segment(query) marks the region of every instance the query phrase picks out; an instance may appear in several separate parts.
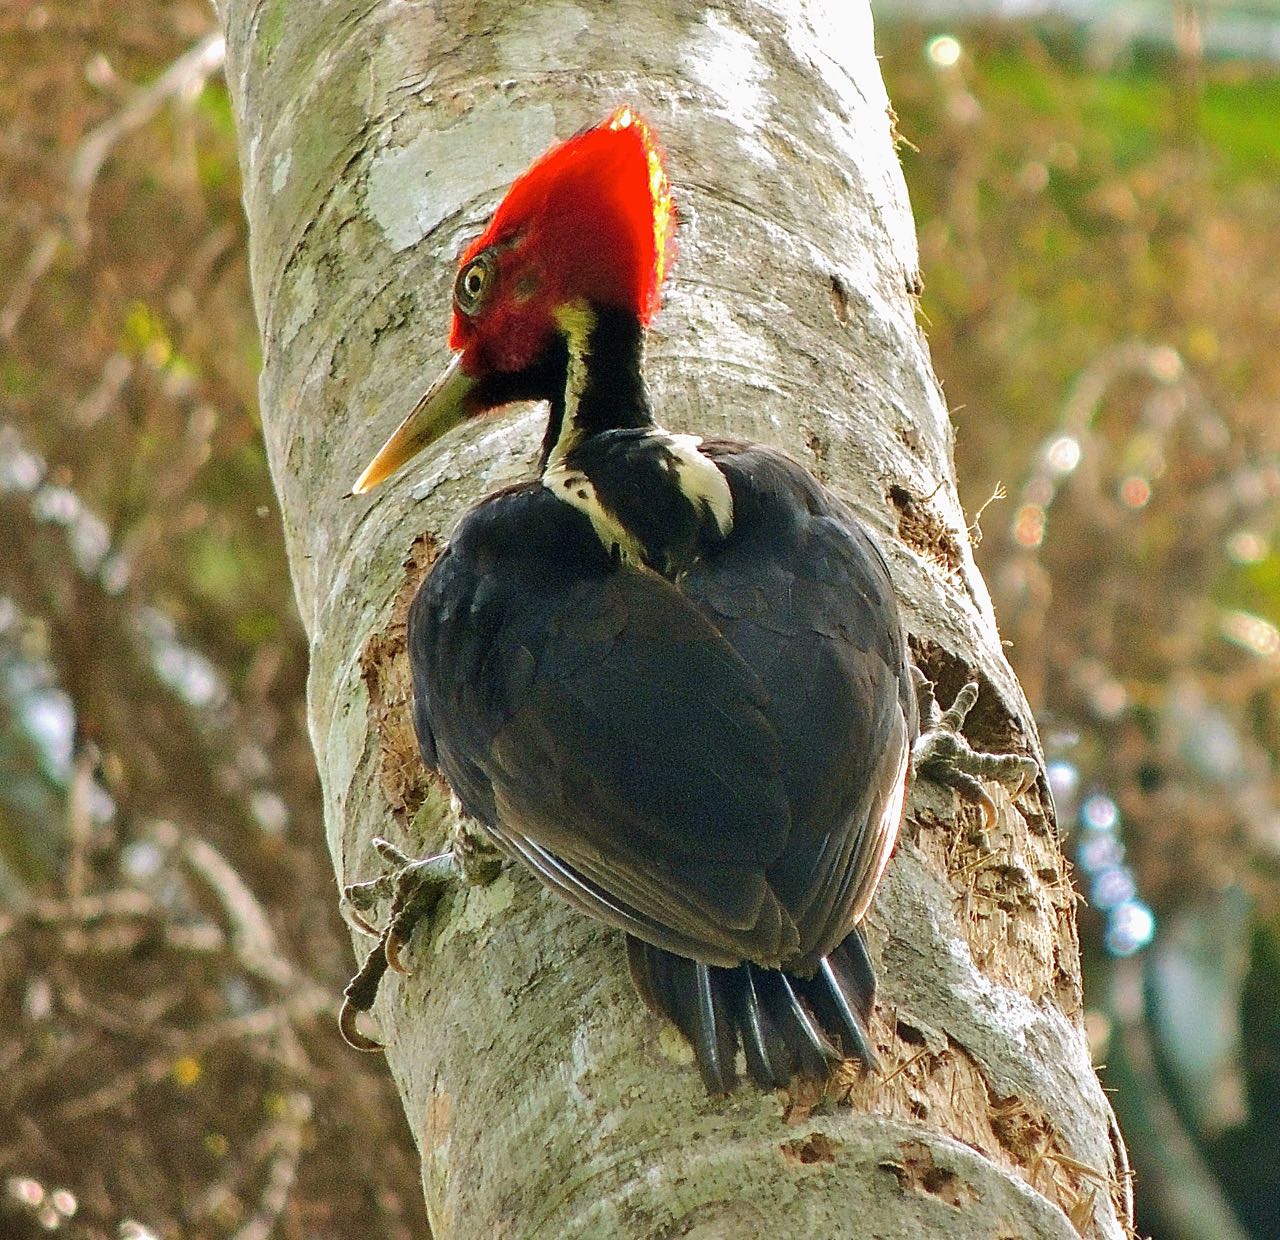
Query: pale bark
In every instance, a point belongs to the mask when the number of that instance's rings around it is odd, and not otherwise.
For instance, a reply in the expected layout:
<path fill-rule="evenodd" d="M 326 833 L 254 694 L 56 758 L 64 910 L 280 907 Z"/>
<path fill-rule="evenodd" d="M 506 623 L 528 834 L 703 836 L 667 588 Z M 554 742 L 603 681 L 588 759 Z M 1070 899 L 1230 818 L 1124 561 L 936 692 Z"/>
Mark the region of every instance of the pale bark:
<path fill-rule="evenodd" d="M 651 117 L 666 144 L 680 217 L 679 260 L 649 346 L 649 371 L 661 419 L 672 428 L 764 440 L 789 450 L 851 501 L 885 546 L 921 661 L 949 695 L 972 672 L 984 685 L 970 734 L 977 744 L 1039 754 L 1033 721 L 1003 654 L 986 590 L 974 566 L 953 481 L 951 425 L 915 317 L 916 245 L 865 2 L 812 0 L 552 3 L 222 0 L 230 84 L 239 118 L 253 278 L 263 339 L 262 419 L 288 540 L 298 605 L 311 639 L 310 721 L 324 790 L 328 836 L 341 882 L 372 875 L 374 833 L 421 853 L 442 843 L 441 797 L 426 799 L 407 719 L 402 617 L 413 585 L 468 504 L 531 470 L 542 412 L 526 408 L 470 425 L 371 499 L 342 499 L 363 465 L 444 360 L 447 300 L 455 257 L 516 173 L 548 145 L 627 100 Z M 853 1082 L 847 1102 L 812 1109 L 743 1087 L 728 1100 L 708 1100 L 679 1038 L 643 1010 L 627 981 L 621 937 L 574 913 L 518 871 L 452 897 L 411 950 L 416 976 L 390 979 L 374 1012 L 421 1154 L 429 1214 L 440 1237 L 1050 1237 L 1127 1235 L 1120 1146 L 1083 1037 L 1073 905 L 1043 788 L 1013 807 L 1001 792 L 998 830 L 984 839 L 949 795 L 923 785 L 869 925 L 883 983 L 874 1032 L 890 1077 Z"/>

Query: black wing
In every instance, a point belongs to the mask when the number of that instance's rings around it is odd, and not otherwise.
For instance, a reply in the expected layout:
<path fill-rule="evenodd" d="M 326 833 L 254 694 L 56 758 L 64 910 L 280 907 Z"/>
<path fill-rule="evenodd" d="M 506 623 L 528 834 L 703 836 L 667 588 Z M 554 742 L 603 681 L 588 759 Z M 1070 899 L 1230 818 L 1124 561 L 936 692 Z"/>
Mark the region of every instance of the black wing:
<path fill-rule="evenodd" d="M 734 531 L 671 584 L 656 574 L 611 562 L 585 518 L 535 484 L 499 493 L 469 514 L 416 600 L 409 624 L 419 735 L 469 812 L 570 902 L 658 947 L 720 966 L 747 960 L 809 971 L 848 934 L 866 910 L 895 842 L 916 720 L 900 619 L 886 566 L 874 544 L 844 507 L 794 462 L 770 449 L 720 441 L 703 446 L 731 482 Z"/>
<path fill-rule="evenodd" d="M 550 886 L 593 915 L 670 951 L 727 966 L 746 958 L 776 964 L 795 955 L 799 937 L 768 877 L 787 849 L 791 817 L 781 744 L 765 713 L 769 698 L 758 676 L 681 590 L 652 572 L 611 562 L 585 517 L 536 484 L 499 493 L 471 512 L 426 581 L 410 615 L 410 643 L 419 733 L 466 809 Z"/>
<path fill-rule="evenodd" d="M 792 822 L 787 847 L 767 870 L 770 885 L 798 927 L 801 946 L 782 971 L 760 969 L 748 962 L 729 970 L 681 958 L 632 936 L 627 945 L 632 978 L 649 1007 L 669 1017 L 689 1037 L 705 1084 L 713 1095 L 733 1087 L 735 1049 L 741 1044 L 750 1076 L 764 1088 L 786 1085 L 795 1072 L 821 1080 L 838 1054 L 832 1037 L 870 1069 L 877 1062 L 868 1025 L 875 1002 L 875 976 L 859 925 L 894 846 L 901 815 L 910 747 L 918 728 L 902 630 L 887 568 L 876 547 L 846 509 L 796 464 L 770 449 L 720 441 L 702 445 L 730 482 L 734 503 L 734 532 L 680 578 L 680 584 L 759 677 L 767 692 L 765 712 L 779 741 Z"/>
<path fill-rule="evenodd" d="M 768 695 L 765 712 L 779 740 L 793 827 L 786 849 L 768 868 L 769 883 L 798 927 L 801 941 L 798 970 L 804 973 L 841 941 L 866 911 L 897 838 L 910 748 L 917 731 L 915 699 L 909 676 L 904 634 L 890 576 L 880 551 L 849 511 L 795 462 L 768 447 L 713 440 L 702 447 L 727 476 L 734 498 L 735 529 L 724 545 L 697 563 L 680 582 L 760 679 Z"/>

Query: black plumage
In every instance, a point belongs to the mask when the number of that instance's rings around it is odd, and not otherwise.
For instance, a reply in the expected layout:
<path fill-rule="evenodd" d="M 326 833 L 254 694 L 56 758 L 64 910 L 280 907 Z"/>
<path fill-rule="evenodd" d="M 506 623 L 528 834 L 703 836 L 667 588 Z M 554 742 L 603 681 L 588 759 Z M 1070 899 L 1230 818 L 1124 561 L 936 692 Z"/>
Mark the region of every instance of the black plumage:
<path fill-rule="evenodd" d="M 763 1086 L 782 1085 L 796 1072 L 818 1076 L 839 1051 L 873 1061 L 867 1026 L 875 978 L 857 927 L 892 846 L 916 719 L 902 630 L 887 569 L 875 545 L 842 504 L 785 455 L 761 446 L 714 440 L 699 447 L 728 481 L 734 516 L 728 534 L 682 490 L 665 434 L 652 427 L 597 430 L 571 454 L 598 499 L 644 548 L 641 560 L 625 559 L 602 539 L 588 516 L 538 481 L 493 494 L 466 515 L 420 591 L 409 618 L 416 718 L 423 754 L 500 846 L 578 908 L 628 933 L 631 972 L 646 1003 L 671 1018 L 692 1041 L 708 1089 L 730 1087 L 739 1043 L 750 1075 Z"/>
<path fill-rule="evenodd" d="M 894 845 L 919 721 L 902 626 L 886 562 L 849 510 L 794 461 L 769 447 L 671 434 L 655 424 L 643 371 L 644 341 L 673 252 L 674 206 L 659 147 L 649 124 L 625 106 L 537 160 L 517 181 L 459 262 L 450 335 L 453 358 L 355 482 L 355 493 L 371 490 L 455 425 L 517 399 L 549 402 L 538 478 L 487 497 L 464 517 L 412 605 L 409 632 L 417 730 L 425 762 L 443 774 L 483 834 L 575 906 L 626 932 L 631 972 L 641 996 L 688 1036 L 708 1089 L 730 1088 L 740 1048 L 750 1076 L 764 1086 L 784 1086 L 796 1073 L 819 1077 L 842 1051 L 870 1065 L 875 976 L 860 927 Z M 355 1027 L 424 908 L 448 858 L 401 866 L 386 930 L 348 990 L 341 1026 L 355 1045 L 376 1046 Z M 993 811 L 977 773 L 1023 782 L 1035 772 L 1031 760 L 973 755 L 957 731 L 978 690 L 969 685 L 920 745 L 937 776 Z M 387 884 L 376 879 L 348 890 L 365 908 Z M 464 874 L 474 850 L 455 849 Z"/>

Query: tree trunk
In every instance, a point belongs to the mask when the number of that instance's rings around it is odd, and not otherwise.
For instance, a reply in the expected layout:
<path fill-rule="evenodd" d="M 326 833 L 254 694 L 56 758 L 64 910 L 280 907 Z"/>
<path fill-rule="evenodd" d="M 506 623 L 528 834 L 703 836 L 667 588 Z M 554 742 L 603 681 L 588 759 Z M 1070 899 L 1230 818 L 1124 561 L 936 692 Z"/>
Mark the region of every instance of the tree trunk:
<path fill-rule="evenodd" d="M 371 500 L 343 498 L 361 468 L 443 362 L 453 262 L 513 177 L 547 146 L 626 100 L 648 115 L 665 141 L 679 214 L 679 259 L 648 352 L 655 407 L 668 427 L 768 441 L 788 450 L 852 502 L 887 551 L 919 660 L 947 698 L 971 674 L 984 690 L 968 732 L 976 745 L 1038 753 L 1035 726 L 1002 650 L 985 586 L 974 567 L 953 479 L 951 425 L 916 322 L 917 250 L 866 5 L 845 0 L 548 3 L 222 0 L 230 83 L 239 120 L 254 288 L 263 341 L 262 420 L 288 541 L 299 610 L 311 638 L 310 722 L 324 790 L 328 838 L 341 883 L 373 875 L 375 833 L 421 855 L 444 842 L 443 796 L 425 782 L 408 723 L 404 620 L 411 592 L 462 512 L 483 494 L 531 473 L 544 413 L 529 407 L 471 424 Z M 1123 1146 L 1087 1056 L 1073 906 L 1044 785 L 1013 806 L 1001 791 L 994 833 L 947 793 L 922 783 L 869 926 L 883 987 L 873 1030 L 887 1075 L 847 1081 L 824 1102 L 740 1090 L 728 1100 L 708 1099 L 679 1037 L 641 1007 L 627 980 L 622 937 L 575 913 L 518 870 L 450 897 L 410 951 L 416 974 L 388 981 L 373 1014 L 420 1150 L 429 1215 L 439 1237 L 878 1236 L 1055 1237 L 1128 1235 Z"/>

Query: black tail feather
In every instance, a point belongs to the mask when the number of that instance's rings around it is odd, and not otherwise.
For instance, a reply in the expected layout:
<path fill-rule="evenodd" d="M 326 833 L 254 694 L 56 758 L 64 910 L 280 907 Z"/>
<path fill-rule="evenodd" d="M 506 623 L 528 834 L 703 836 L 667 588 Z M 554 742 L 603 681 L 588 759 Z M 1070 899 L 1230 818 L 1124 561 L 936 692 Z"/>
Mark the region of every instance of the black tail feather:
<path fill-rule="evenodd" d="M 741 986 L 737 988 L 734 1021 L 741 1035 L 749 1076 L 765 1088 L 783 1088 L 790 1082 L 792 1060 L 785 1040 L 770 1017 L 766 1006 L 761 998 L 755 972 L 749 968 L 741 968 Z"/>
<path fill-rule="evenodd" d="M 875 977 L 860 931 L 855 930 L 822 961 L 814 978 L 802 983 L 804 995 L 810 1002 L 823 1027 L 840 1035 L 846 1053 L 859 1059 L 867 1070 L 879 1071 L 879 1065 L 869 1040 L 867 1029 L 874 1003 Z"/>
<path fill-rule="evenodd" d="M 714 1094 L 726 1093 L 734 1085 L 734 1027 L 725 1010 L 725 999 L 716 975 L 724 972 L 651 946 L 629 937 L 628 948 L 632 977 L 641 996 L 649 1007 L 671 1019 L 693 1047 L 698 1066 L 708 1092 Z"/>
<path fill-rule="evenodd" d="M 694 963 L 694 974 L 697 998 L 696 1011 L 692 1041 L 697 1060 L 709 1092 L 724 1093 L 734 1084 L 734 1059 L 736 1052 L 736 1040 L 733 1027 L 724 1009 L 724 996 L 720 987 L 716 986 L 709 965 Z"/>
<path fill-rule="evenodd" d="M 826 1036 L 802 1000 L 799 993 L 800 981 L 791 979 L 785 972 L 773 971 L 764 976 L 776 987 L 780 997 L 776 1004 L 784 1026 L 784 1038 L 796 1061 L 796 1070 L 801 1075 L 817 1079 L 823 1079 L 835 1063 L 841 1058 L 839 1050 Z"/>
<path fill-rule="evenodd" d="M 785 1087 L 796 1075 L 822 1080 L 840 1057 L 840 1050 L 861 1060 L 865 1068 L 878 1069 L 867 1026 L 874 1004 L 876 978 L 860 932 L 856 929 L 820 963 L 813 977 L 807 979 L 746 963 L 733 969 L 707 966 L 628 937 L 628 955 L 632 977 L 641 996 L 651 1009 L 673 1021 L 691 1044 L 706 1088 L 713 1094 L 727 1093 L 736 1083 L 735 1058 L 741 1044 L 749 1077 L 763 1088 Z"/>

